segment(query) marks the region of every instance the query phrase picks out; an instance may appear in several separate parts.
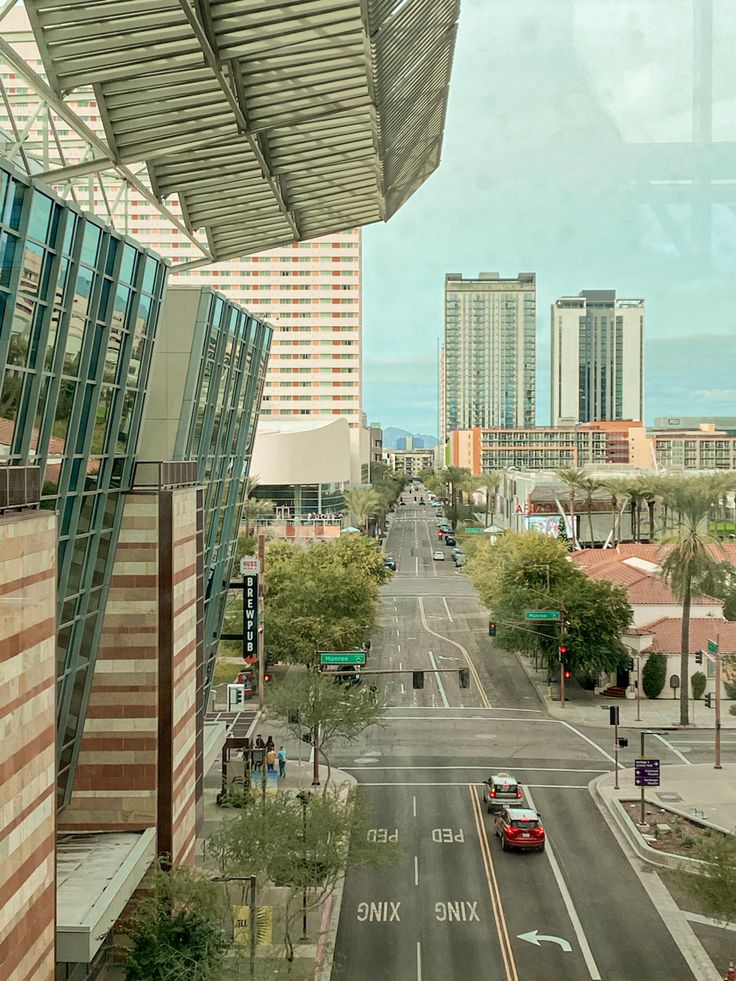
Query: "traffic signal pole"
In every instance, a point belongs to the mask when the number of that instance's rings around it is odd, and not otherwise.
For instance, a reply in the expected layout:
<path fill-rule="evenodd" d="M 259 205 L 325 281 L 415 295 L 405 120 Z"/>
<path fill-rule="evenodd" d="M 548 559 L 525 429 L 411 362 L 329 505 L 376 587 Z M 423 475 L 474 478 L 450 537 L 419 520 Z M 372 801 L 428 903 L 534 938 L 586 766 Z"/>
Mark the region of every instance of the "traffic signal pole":
<path fill-rule="evenodd" d="M 564 710 L 565 700 L 565 673 L 567 665 L 565 657 L 559 656 L 560 666 L 560 705 Z M 564 640 L 566 632 L 566 614 L 564 609 L 561 605 L 560 634 L 559 648 L 564 647 Z"/>
<path fill-rule="evenodd" d="M 715 754 L 714 769 L 722 769 L 721 760 L 721 657 L 720 653 L 716 656 L 715 683 L 716 688 L 715 699 Z"/>

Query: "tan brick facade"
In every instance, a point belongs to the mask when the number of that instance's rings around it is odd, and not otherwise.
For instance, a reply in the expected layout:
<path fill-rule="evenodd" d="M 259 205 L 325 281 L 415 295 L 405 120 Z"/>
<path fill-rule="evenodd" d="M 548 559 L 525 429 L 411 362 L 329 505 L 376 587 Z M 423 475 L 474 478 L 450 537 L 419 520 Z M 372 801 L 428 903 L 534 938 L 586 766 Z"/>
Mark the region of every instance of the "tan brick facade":
<path fill-rule="evenodd" d="M 55 949 L 55 758 L 56 516 L 46 511 L 31 511 L 0 516 L 0 869 L 0 977 L 5 981 L 51 981 L 54 975 Z"/>

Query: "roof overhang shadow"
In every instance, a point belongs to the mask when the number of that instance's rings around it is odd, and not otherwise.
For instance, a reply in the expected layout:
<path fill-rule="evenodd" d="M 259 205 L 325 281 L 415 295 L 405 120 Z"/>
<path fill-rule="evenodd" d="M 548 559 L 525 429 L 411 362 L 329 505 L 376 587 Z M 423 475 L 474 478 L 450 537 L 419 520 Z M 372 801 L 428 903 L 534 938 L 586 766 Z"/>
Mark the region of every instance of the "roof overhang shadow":
<path fill-rule="evenodd" d="M 162 199 L 177 193 L 189 231 L 205 230 L 214 259 L 223 260 L 391 217 L 439 165 L 460 0 L 25 0 L 51 87 L 61 96 L 92 84 L 115 163 L 145 162 L 155 193 Z"/>

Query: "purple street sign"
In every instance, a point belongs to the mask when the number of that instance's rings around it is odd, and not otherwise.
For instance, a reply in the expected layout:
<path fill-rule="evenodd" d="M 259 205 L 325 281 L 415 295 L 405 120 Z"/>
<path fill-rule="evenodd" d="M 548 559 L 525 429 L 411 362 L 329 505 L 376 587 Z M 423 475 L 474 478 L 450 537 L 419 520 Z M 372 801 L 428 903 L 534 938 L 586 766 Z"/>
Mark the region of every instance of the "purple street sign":
<path fill-rule="evenodd" d="M 650 759 L 635 759 L 635 786 L 642 787 L 656 787 L 660 786 L 660 759 L 648 758 Z"/>

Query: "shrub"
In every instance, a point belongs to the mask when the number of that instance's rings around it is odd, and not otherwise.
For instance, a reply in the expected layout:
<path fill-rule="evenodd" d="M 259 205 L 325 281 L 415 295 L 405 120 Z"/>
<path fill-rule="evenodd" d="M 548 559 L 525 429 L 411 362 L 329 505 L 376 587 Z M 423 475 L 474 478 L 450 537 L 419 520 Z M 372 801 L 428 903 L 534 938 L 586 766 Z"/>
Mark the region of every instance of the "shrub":
<path fill-rule="evenodd" d="M 724 681 L 724 687 L 726 694 L 729 699 L 736 700 L 736 684 L 732 683 L 733 682 Z"/>
<path fill-rule="evenodd" d="M 729 708 L 729 713 L 732 715 L 736 716 L 736 704 L 732 704 Z"/>
<path fill-rule="evenodd" d="M 703 697 L 707 683 L 706 675 L 702 672 L 695 672 L 691 677 L 691 682 L 693 697 L 696 701 Z"/>
<path fill-rule="evenodd" d="M 643 691 L 647 698 L 653 699 L 657 698 L 663 689 L 666 680 L 667 660 L 665 655 L 657 653 L 652 653 L 649 656 L 642 672 L 642 685 Z"/>

